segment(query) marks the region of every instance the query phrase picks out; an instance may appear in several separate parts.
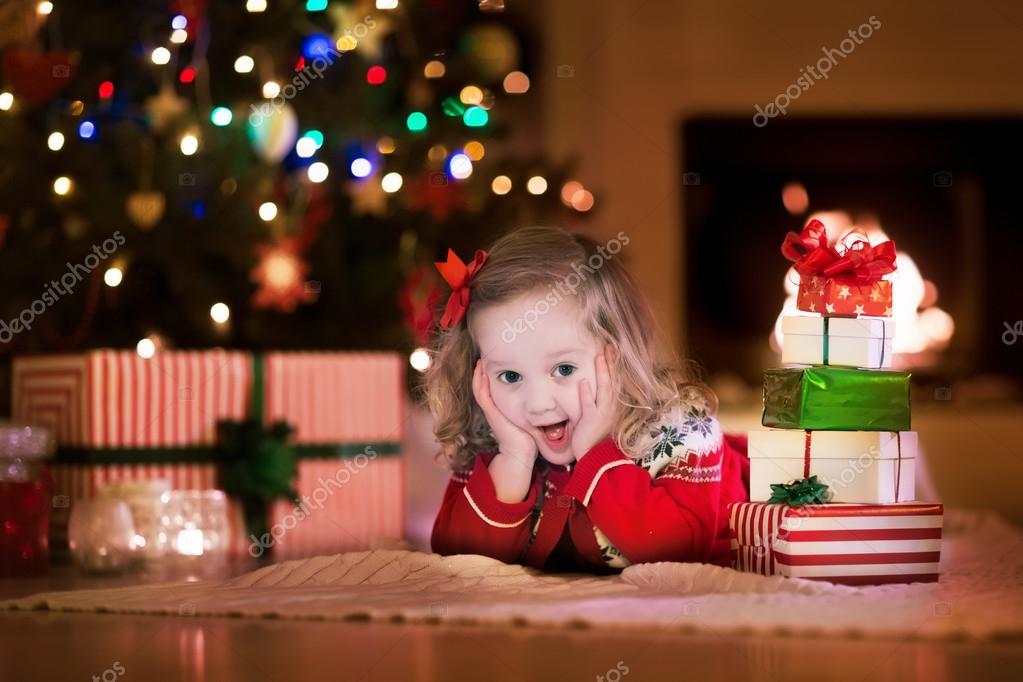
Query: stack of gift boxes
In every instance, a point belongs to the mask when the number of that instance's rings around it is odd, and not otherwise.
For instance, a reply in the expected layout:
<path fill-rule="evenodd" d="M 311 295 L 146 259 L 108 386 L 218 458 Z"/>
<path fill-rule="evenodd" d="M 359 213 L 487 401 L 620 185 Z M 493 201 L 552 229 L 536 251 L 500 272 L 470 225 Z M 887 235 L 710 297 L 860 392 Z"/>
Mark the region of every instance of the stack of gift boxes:
<path fill-rule="evenodd" d="M 278 352 L 262 354 L 216 349 L 199 351 L 166 351 L 144 359 L 133 351 L 96 350 L 72 354 L 19 356 L 14 359 L 12 374 L 12 412 L 17 420 L 49 426 L 57 433 L 58 450 L 53 469 L 54 487 L 51 542 L 57 550 L 66 544 L 68 516 L 77 501 L 94 498 L 105 484 L 127 481 L 166 481 L 173 490 L 222 488 L 224 452 L 218 440 L 218 423 L 250 420 L 256 404 L 260 423 L 286 422 L 290 427 L 289 450 L 297 463 L 293 489 L 298 499 L 270 501 L 267 525 L 273 537 L 251 536 L 234 504 L 232 552 L 261 556 L 271 550 L 276 559 L 367 548 L 376 540 L 404 536 L 404 463 L 400 453 L 404 420 L 404 364 L 398 354 L 366 352 Z"/>
<path fill-rule="evenodd" d="M 943 513 L 942 505 L 915 502 L 914 479 L 918 437 L 910 428 L 910 374 L 892 370 L 892 282 L 881 278 L 895 269 L 895 246 L 890 241 L 874 246 L 860 240 L 841 252 L 829 244 L 824 226 L 814 219 L 800 234 L 790 232 L 782 249 L 800 275 L 797 308 L 811 314 L 783 317 L 782 367 L 765 371 L 763 429 L 749 433 L 750 502 L 731 505 L 729 518 L 738 569 L 764 574 L 825 580 L 848 584 L 937 581 Z"/>

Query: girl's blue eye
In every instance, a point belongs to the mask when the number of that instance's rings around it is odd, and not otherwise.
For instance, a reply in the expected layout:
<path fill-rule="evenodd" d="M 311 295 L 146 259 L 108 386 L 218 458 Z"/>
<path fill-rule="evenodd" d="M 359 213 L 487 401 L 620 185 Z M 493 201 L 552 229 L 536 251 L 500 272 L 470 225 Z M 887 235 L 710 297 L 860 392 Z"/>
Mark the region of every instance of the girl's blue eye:
<path fill-rule="evenodd" d="M 506 383 L 516 383 L 520 376 L 517 372 L 508 370 L 499 372 L 498 379 Z M 507 377 L 506 379 L 502 379 L 502 377 Z"/>
<path fill-rule="evenodd" d="M 575 368 L 573 365 L 567 364 L 562 364 L 556 367 L 556 371 L 559 376 L 565 377 L 569 376 L 574 372 Z M 563 371 L 567 367 L 567 372 Z"/>

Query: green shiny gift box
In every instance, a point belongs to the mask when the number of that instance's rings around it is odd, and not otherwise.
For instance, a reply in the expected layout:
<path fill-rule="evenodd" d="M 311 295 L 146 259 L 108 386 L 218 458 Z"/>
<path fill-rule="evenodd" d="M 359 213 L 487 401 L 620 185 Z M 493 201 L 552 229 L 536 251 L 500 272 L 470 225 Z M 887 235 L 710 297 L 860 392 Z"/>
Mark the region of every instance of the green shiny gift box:
<path fill-rule="evenodd" d="M 802 368 L 779 368 L 766 370 L 764 376 L 764 409 L 762 424 L 767 427 L 809 430 L 910 431 L 910 372 L 867 370 L 830 366 L 815 366 Z"/>

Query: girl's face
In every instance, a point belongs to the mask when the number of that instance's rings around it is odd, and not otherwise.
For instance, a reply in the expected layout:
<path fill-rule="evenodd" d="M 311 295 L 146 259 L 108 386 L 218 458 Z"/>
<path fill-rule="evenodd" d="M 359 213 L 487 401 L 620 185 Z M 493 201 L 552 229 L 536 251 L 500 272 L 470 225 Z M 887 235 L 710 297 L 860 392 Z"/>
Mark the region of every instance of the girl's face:
<path fill-rule="evenodd" d="M 595 359 L 602 346 L 588 331 L 580 318 L 580 307 L 573 297 L 565 297 L 553 304 L 541 294 L 526 295 L 504 304 L 491 306 L 480 311 L 474 318 L 473 331 L 480 348 L 483 370 L 488 377 L 494 403 L 510 422 L 533 437 L 541 455 L 549 462 L 562 465 L 575 461 L 570 439 L 581 414 L 578 383 L 586 377 L 591 387 L 596 387 Z M 558 433 L 557 429 L 544 431 L 543 427 L 567 421 L 563 435 L 554 442 L 549 436 Z"/>

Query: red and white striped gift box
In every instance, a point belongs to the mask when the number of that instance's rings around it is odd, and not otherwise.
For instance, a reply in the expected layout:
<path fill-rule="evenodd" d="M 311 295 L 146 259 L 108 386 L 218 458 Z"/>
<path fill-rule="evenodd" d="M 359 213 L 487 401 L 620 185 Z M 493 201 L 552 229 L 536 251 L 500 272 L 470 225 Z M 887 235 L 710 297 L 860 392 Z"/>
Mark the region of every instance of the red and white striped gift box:
<path fill-rule="evenodd" d="M 301 514 L 290 503 L 278 502 L 272 509 L 270 521 L 274 558 L 280 560 L 369 548 L 375 540 L 400 539 L 404 536 L 404 460 L 401 456 L 379 455 L 373 458 L 309 459 L 300 462 L 296 489 L 302 502 Z M 260 550 L 250 550 L 254 555 Z"/>
<path fill-rule="evenodd" d="M 167 351 L 146 359 L 131 351 L 97 350 L 65 355 L 28 355 L 14 357 L 12 373 L 12 411 L 15 419 L 46 425 L 55 430 L 58 444 L 63 447 L 105 448 L 180 447 L 214 444 L 216 437 L 216 422 L 221 419 L 244 419 L 247 408 L 251 379 L 251 355 L 244 352 L 214 349 L 202 351 Z"/>
<path fill-rule="evenodd" d="M 246 418 L 252 384 L 252 355 L 246 352 L 213 349 L 201 351 L 166 351 L 145 360 L 133 351 L 98 350 L 66 355 L 29 355 L 13 359 L 12 403 L 14 418 L 52 427 L 61 446 L 101 448 L 135 447 L 181 447 L 214 444 L 217 420 Z M 268 423 L 284 419 L 295 427 L 294 442 L 301 444 L 342 443 L 370 441 L 400 441 L 403 434 L 404 365 L 398 354 L 385 352 L 274 352 L 263 356 L 265 418 Z"/>
<path fill-rule="evenodd" d="M 400 444 L 404 434 L 404 361 L 395 353 L 274 352 L 265 355 L 265 408 L 267 421 L 285 420 L 295 427 L 294 442 L 300 446 L 345 443 Z M 398 454 L 372 451 L 369 455 L 300 459 L 295 488 L 300 498 L 309 500 L 306 513 L 298 513 L 290 503 L 281 502 L 274 505 L 269 525 L 280 539 L 273 542 L 274 558 L 292 558 L 368 548 L 374 540 L 404 537 L 404 459 Z"/>
<path fill-rule="evenodd" d="M 265 379 L 265 410 L 267 423 L 285 419 L 295 428 L 294 442 L 298 444 L 321 444 L 371 442 L 401 442 L 404 430 L 404 397 L 405 387 L 404 363 L 398 354 L 385 352 L 274 352 L 264 355 Z"/>
<path fill-rule="evenodd" d="M 74 354 L 17 356 L 13 361 L 12 404 L 15 418 L 52 427 L 63 450 L 103 450 L 106 460 L 124 448 L 125 464 L 59 464 L 54 465 L 56 510 L 52 521 L 58 546 L 67 510 L 59 502 L 93 497 L 98 487 L 111 481 L 167 478 L 175 489 L 215 488 L 218 482 L 215 463 L 135 463 L 127 461 L 133 449 L 207 447 L 216 443 L 216 423 L 223 419 L 241 420 L 247 416 L 253 384 L 251 353 L 213 349 L 200 351 L 166 351 L 145 360 L 132 351 L 96 350 Z M 265 422 L 285 420 L 295 428 L 292 443 L 301 446 L 371 444 L 400 445 L 404 430 L 404 363 L 398 354 L 385 352 L 273 352 L 263 356 Z M 373 459 L 333 493 L 280 543 L 280 552 L 288 556 L 368 547 L 372 539 L 403 536 L 404 501 L 403 458 L 392 451 Z M 319 479 L 334 475 L 350 458 L 300 460 L 296 488 L 300 496 L 316 494 Z M 275 504 L 271 523 L 288 520 L 290 504 Z"/>
<path fill-rule="evenodd" d="M 913 502 L 881 505 L 857 504 L 830 504 L 799 507 L 761 502 L 745 502 L 730 505 L 730 528 L 737 569 L 761 574 L 824 580 L 850 585 L 938 581 L 943 512 L 942 504 Z"/>

